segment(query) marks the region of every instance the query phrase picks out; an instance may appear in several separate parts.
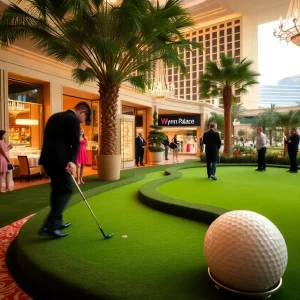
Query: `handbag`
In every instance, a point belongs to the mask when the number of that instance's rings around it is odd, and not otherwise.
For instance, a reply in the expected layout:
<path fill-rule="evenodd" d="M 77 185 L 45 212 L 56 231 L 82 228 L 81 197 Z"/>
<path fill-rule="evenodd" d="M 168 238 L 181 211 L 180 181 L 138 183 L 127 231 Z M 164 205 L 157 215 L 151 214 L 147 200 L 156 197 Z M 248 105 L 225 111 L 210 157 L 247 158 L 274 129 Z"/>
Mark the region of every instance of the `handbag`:
<path fill-rule="evenodd" d="M 14 166 L 10 163 L 8 163 L 7 168 L 8 166 L 8 170 L 14 170 Z"/>
<path fill-rule="evenodd" d="M 169 145 L 169 146 L 171 149 L 175 149 L 179 147 L 173 142 L 172 141 Z"/>

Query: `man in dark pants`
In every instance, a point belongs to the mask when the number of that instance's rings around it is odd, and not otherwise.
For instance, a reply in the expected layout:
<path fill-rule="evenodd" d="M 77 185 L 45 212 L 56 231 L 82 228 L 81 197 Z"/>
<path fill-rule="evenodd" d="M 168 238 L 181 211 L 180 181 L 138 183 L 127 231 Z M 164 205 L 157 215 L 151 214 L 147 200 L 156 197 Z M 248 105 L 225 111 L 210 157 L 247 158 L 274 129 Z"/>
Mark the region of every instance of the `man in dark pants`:
<path fill-rule="evenodd" d="M 266 136 L 262 131 L 262 127 L 261 129 L 260 127 L 256 129 L 257 133 L 256 142 L 256 147 L 258 155 L 258 167 L 256 170 L 256 171 L 265 172 L 266 170 L 266 150 L 267 152 L 266 143 Z"/>
<path fill-rule="evenodd" d="M 138 138 L 137 136 L 135 141 L 136 151 L 136 166 L 138 166 L 140 162 L 140 165 L 140 166 L 144 166 L 143 161 L 144 154 L 144 150 L 146 143 L 142 136 L 142 133 L 139 133 Z"/>
<path fill-rule="evenodd" d="M 207 162 L 207 172 L 208 178 L 212 178 L 213 180 L 217 180 L 216 175 L 215 177 L 216 171 L 216 169 L 219 158 L 219 150 L 221 146 L 221 140 L 220 135 L 217 131 L 216 133 L 217 127 L 216 123 L 211 123 L 210 126 L 210 130 L 204 133 L 203 138 L 203 144 L 205 144 L 206 145 L 205 150 Z"/>
<path fill-rule="evenodd" d="M 297 173 L 298 171 L 298 156 L 297 158 L 299 143 L 300 136 L 297 134 L 297 130 L 296 128 L 292 128 L 290 132 L 291 136 L 287 139 L 285 139 L 285 144 L 287 144 L 288 149 L 288 153 L 290 161 L 290 168 L 287 172 L 293 173 Z"/>
<path fill-rule="evenodd" d="M 80 123 L 86 122 L 90 122 L 91 114 L 91 110 L 88 104 L 84 102 L 79 102 L 74 109 L 52 115 L 47 122 L 44 135 L 44 140 L 39 164 L 43 166 L 51 180 L 50 213 L 39 232 L 40 235 L 58 238 L 67 236 L 68 233 L 59 231 L 68 227 L 72 224 L 63 222 L 62 214 L 72 194 L 72 179 L 70 173 L 73 173 L 76 167 L 75 165 L 80 143 Z"/>

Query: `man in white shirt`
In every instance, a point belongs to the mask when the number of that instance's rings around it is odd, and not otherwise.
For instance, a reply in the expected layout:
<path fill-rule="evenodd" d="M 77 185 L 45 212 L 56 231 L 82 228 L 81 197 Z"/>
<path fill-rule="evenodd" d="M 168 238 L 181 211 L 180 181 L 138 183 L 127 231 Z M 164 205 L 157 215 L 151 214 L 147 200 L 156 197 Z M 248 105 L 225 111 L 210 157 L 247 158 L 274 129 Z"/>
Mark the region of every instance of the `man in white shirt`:
<path fill-rule="evenodd" d="M 266 149 L 267 151 L 266 144 L 266 136 L 262 131 L 262 127 L 261 129 L 260 127 L 256 129 L 257 133 L 256 142 L 256 149 L 258 153 L 258 167 L 256 170 L 256 171 L 265 172 L 266 170 Z"/>

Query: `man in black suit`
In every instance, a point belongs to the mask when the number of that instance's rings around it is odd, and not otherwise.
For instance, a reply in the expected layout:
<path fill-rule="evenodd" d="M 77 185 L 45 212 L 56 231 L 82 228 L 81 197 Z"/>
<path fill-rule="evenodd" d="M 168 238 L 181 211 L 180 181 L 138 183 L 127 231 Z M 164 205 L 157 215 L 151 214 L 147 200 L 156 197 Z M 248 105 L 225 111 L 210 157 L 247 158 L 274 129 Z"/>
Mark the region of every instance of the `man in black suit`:
<path fill-rule="evenodd" d="M 208 178 L 212 178 L 213 180 L 217 180 L 216 176 L 215 176 L 217 164 L 219 159 L 219 150 L 221 146 L 221 140 L 220 135 L 217 131 L 216 133 L 217 127 L 216 123 L 211 123 L 210 126 L 210 130 L 204 133 L 203 138 L 203 144 L 205 144 L 206 145 L 205 150 L 207 162 L 207 172 Z"/>
<path fill-rule="evenodd" d="M 300 138 L 298 134 L 297 135 L 297 130 L 296 128 L 292 128 L 290 132 L 290 137 L 287 139 L 285 139 L 285 144 L 287 144 L 288 149 L 288 153 L 290 161 L 290 168 L 287 172 L 293 173 L 297 173 L 298 171 L 298 160 L 297 153 L 298 155 L 299 140 Z"/>
<path fill-rule="evenodd" d="M 62 213 L 68 202 L 72 193 L 72 179 L 70 173 L 72 174 L 76 167 L 75 165 L 80 143 L 80 123 L 86 122 L 90 122 L 91 116 L 91 108 L 86 102 L 81 102 L 76 105 L 74 109 L 52 115 L 49 119 L 46 125 L 44 135 L 44 140 L 39 164 L 43 166 L 51 180 L 50 213 L 39 232 L 40 235 L 58 238 L 67 236 L 68 233 L 59 231 L 68 227 L 72 224 L 70 223 L 63 223 Z"/>
<path fill-rule="evenodd" d="M 144 150 L 146 143 L 142 136 L 142 133 L 139 133 L 138 138 L 137 136 L 135 141 L 136 151 L 136 166 L 140 165 L 139 164 L 139 162 L 141 166 L 144 166 L 143 161 L 144 154 Z"/>

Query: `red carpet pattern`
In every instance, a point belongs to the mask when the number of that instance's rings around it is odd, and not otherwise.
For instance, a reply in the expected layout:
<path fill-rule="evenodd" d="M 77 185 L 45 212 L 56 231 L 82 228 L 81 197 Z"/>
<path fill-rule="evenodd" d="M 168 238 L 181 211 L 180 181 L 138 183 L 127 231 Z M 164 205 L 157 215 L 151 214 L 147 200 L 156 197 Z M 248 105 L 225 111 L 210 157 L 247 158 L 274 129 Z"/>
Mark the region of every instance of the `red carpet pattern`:
<path fill-rule="evenodd" d="M 23 225 L 31 216 L 25 218 L 11 224 L 0 229 L 0 300 L 25 300 L 32 299 L 21 290 L 10 275 L 7 269 L 5 259 L 6 254 L 8 247 L 15 237 L 17 236 L 20 229 Z"/>

